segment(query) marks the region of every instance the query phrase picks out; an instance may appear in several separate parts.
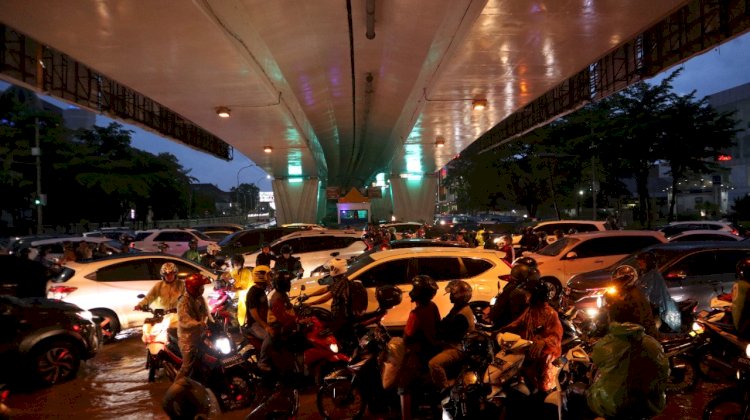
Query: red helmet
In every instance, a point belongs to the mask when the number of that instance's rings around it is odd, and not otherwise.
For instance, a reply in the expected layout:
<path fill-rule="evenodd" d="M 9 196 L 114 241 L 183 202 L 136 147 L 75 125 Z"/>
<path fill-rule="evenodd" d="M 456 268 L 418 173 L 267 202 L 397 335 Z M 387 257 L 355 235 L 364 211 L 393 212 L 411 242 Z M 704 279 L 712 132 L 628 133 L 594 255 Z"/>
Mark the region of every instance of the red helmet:
<path fill-rule="evenodd" d="M 186 290 L 191 296 L 196 297 L 200 296 L 201 292 L 200 291 L 201 287 L 207 284 L 210 284 L 210 280 L 205 276 L 199 273 L 195 273 L 188 276 L 185 280 L 185 286 Z"/>

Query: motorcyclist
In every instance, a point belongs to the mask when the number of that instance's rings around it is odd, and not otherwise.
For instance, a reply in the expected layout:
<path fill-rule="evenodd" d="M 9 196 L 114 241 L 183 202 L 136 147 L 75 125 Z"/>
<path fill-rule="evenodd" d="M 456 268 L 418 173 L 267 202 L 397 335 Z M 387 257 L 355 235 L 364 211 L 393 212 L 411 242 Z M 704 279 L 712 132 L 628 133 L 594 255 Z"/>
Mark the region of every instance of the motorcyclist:
<path fill-rule="evenodd" d="M 541 396 L 546 396 L 547 393 L 553 391 L 556 383 L 554 375 L 555 370 L 552 362 L 561 355 L 562 349 L 561 345 L 563 332 L 561 323 L 556 310 L 548 304 L 549 290 L 546 284 L 537 281 L 530 293 L 529 307 L 515 320 L 502 330 L 518 333 L 523 339 L 529 340 L 533 342 L 529 350 L 530 358 L 525 360 L 523 369 L 527 383 L 534 389 L 542 392 Z"/>
<path fill-rule="evenodd" d="M 265 371 L 271 371 L 271 366 L 269 356 L 269 347 L 271 344 L 271 337 L 274 331 L 268 323 L 268 318 L 269 306 L 266 291 L 268 287 L 268 278 L 267 274 L 272 270 L 267 266 L 256 266 L 253 270 L 254 283 L 247 293 L 246 301 L 247 313 L 243 329 L 248 332 L 263 342 L 260 351 L 258 363 L 258 368 Z"/>
<path fill-rule="evenodd" d="M 347 264 L 345 260 L 341 258 L 334 258 L 327 263 L 333 281 L 328 287 L 319 289 L 309 295 L 301 297 L 303 301 L 310 297 L 322 296 L 315 300 L 308 303 L 311 305 L 317 305 L 331 300 L 331 322 L 328 327 L 334 334 L 339 342 L 347 346 L 356 342 L 356 337 L 351 320 L 354 315 L 351 309 L 350 300 L 351 300 L 349 287 L 350 281 L 346 274 L 347 268 Z"/>
<path fill-rule="evenodd" d="M 156 309 L 165 309 L 167 310 L 176 308 L 180 297 L 185 291 L 185 286 L 184 282 L 178 279 L 178 270 L 176 265 L 170 261 L 162 265 L 160 271 L 161 280 L 154 285 L 143 299 L 135 306 L 134 310 L 142 310 L 148 307 L 153 307 Z M 170 327 L 175 328 L 177 323 L 172 323 Z"/>
<path fill-rule="evenodd" d="M 484 248 L 485 241 L 485 237 L 484 234 L 486 231 L 483 225 L 480 225 L 479 230 L 476 232 L 475 239 L 478 247 Z"/>
<path fill-rule="evenodd" d="M 271 261 L 276 261 L 277 258 L 278 257 L 271 252 L 270 245 L 266 242 L 261 243 L 261 252 L 257 255 L 256 259 L 255 266 L 266 266 L 271 267 Z"/>
<path fill-rule="evenodd" d="M 525 228 L 519 243 L 522 251 L 535 252 L 539 245 L 539 238 L 534 232 L 532 227 L 529 226 Z"/>
<path fill-rule="evenodd" d="M 506 261 L 510 266 L 514 260 L 514 251 L 512 243 L 512 239 L 510 235 L 503 235 L 500 240 L 499 251 L 505 254 L 502 258 L 505 262 Z"/>
<path fill-rule="evenodd" d="M 287 276 L 280 275 L 276 272 L 271 272 L 271 283 L 273 290 L 268 296 L 269 311 L 267 317 L 267 322 L 271 327 L 272 331 L 271 338 L 271 343 L 268 350 L 270 351 L 270 359 L 274 368 L 286 371 L 293 367 L 292 356 L 285 348 L 284 342 L 294 333 L 297 321 L 297 317 L 290 299 L 288 293 L 291 289 L 291 279 Z"/>
<path fill-rule="evenodd" d="M 237 293 L 238 300 L 237 311 L 237 320 L 240 326 L 245 322 L 246 312 L 246 298 L 248 291 L 253 286 L 253 272 L 248 268 L 244 267 L 244 258 L 240 253 L 232 256 L 230 261 L 231 267 L 228 275 L 233 279 L 233 285 Z"/>
<path fill-rule="evenodd" d="M 428 362 L 440 349 L 437 334 L 437 328 L 440 321 L 440 314 L 436 304 L 432 301 L 438 289 L 438 285 L 429 275 L 418 275 L 411 280 L 412 288 L 408 295 L 415 304 L 409 315 L 404 332 L 405 354 L 399 377 L 399 392 L 401 400 L 402 419 L 407 420 L 411 418 L 411 391 L 421 384 L 419 380 L 426 369 Z"/>
<path fill-rule="evenodd" d="M 448 366 L 460 362 L 462 358 L 460 349 L 461 341 L 466 333 L 474 331 L 475 327 L 475 319 L 472 311 L 468 304 L 472 296 L 472 286 L 462 280 L 453 280 L 445 287 L 445 292 L 450 294 L 450 300 L 453 306 L 449 313 L 440 321 L 438 337 L 443 341 L 442 351 L 429 360 L 428 364 L 433 382 L 442 394 L 448 390 L 451 384 L 448 380 L 445 370 Z"/>
<path fill-rule="evenodd" d="M 198 240 L 194 238 L 190 240 L 188 245 L 189 249 L 182 254 L 182 258 L 192 261 L 198 264 L 202 263 L 201 262 L 201 257 L 200 252 L 198 252 Z"/>
<path fill-rule="evenodd" d="M 210 317 L 207 304 L 203 296 L 204 286 L 211 283 L 208 278 L 199 273 L 193 273 L 185 279 L 185 292 L 180 298 L 177 305 L 178 331 L 178 343 L 182 358 L 182 364 L 178 373 L 174 381 L 189 375 L 197 358 L 197 352 L 204 330 Z"/>
<path fill-rule="evenodd" d="M 666 282 L 658 269 L 655 253 L 649 251 L 639 253 L 636 257 L 638 267 L 638 284 L 650 303 L 658 310 L 658 315 L 667 325 L 673 331 L 679 332 L 681 327 L 681 315 L 678 306 L 669 293 Z M 648 327 L 644 325 L 647 334 L 651 335 Z"/>
<path fill-rule="evenodd" d="M 217 258 L 218 253 L 221 249 L 220 245 L 213 243 L 208 243 L 206 254 L 202 258 L 200 264 L 210 269 L 214 270 L 218 270 L 223 262 Z"/>
<path fill-rule="evenodd" d="M 610 319 L 615 319 L 619 322 L 629 322 L 643 326 L 646 334 L 658 339 L 658 334 L 651 305 L 646 296 L 638 286 L 639 282 L 638 274 L 634 267 L 626 265 L 616 268 L 612 275 L 612 280 L 618 285 L 613 293 L 608 293 L 607 298 L 608 308 Z"/>
<path fill-rule="evenodd" d="M 135 239 L 132 235 L 126 234 L 122 234 L 119 239 L 121 246 L 121 253 L 134 253 L 136 252 L 133 246 Z"/>
<path fill-rule="evenodd" d="M 279 272 L 286 271 L 290 276 L 290 278 L 296 277 L 304 272 L 301 264 L 299 258 L 293 256 L 292 254 L 293 250 L 291 246 L 285 243 L 280 250 L 281 256 L 276 258 L 276 262 L 274 266 L 274 271 Z"/>
<path fill-rule="evenodd" d="M 746 257 L 739 261 L 736 267 L 736 273 L 737 281 L 733 287 L 732 292 L 732 316 L 733 322 L 737 330 L 738 336 L 741 340 L 750 340 L 750 257 Z"/>
<path fill-rule="evenodd" d="M 519 317 L 526 309 L 528 305 L 529 291 L 539 282 L 540 274 L 536 260 L 530 257 L 519 257 L 513 262 L 510 275 L 510 280 L 503 288 L 494 305 L 491 306 L 488 316 L 494 328 L 500 328 L 507 325 Z"/>

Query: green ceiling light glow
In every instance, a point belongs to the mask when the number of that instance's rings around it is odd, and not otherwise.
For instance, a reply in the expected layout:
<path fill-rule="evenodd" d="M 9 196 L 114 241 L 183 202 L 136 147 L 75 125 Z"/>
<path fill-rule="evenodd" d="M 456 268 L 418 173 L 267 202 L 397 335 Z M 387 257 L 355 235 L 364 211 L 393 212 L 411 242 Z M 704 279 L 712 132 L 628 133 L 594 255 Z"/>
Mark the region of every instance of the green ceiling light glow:
<path fill-rule="evenodd" d="M 302 175 L 302 168 L 300 165 L 290 164 L 288 166 L 288 175 L 291 176 L 297 176 Z"/>
<path fill-rule="evenodd" d="M 300 177 L 291 177 L 287 179 L 290 184 L 295 183 L 300 183 L 304 182 L 304 178 Z"/>
<path fill-rule="evenodd" d="M 376 180 L 375 185 L 380 187 L 384 187 L 386 186 L 385 177 L 385 173 L 381 173 L 383 172 L 376 174 Z"/>

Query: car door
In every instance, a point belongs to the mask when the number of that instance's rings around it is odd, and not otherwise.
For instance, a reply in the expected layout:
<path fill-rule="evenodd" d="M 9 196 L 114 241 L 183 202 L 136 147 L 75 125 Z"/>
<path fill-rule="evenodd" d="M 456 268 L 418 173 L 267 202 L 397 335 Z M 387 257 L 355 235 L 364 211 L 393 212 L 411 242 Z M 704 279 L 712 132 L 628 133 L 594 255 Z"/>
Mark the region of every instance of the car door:
<path fill-rule="evenodd" d="M 115 311 L 120 321 L 122 329 L 140 326 L 149 314 L 132 309 L 139 300 L 138 295 L 147 293 L 155 283 L 159 280 L 158 271 L 155 275 L 151 269 L 150 259 L 145 258 L 138 258 L 105 266 L 96 271 L 93 278 L 97 284 L 96 293 L 90 293 L 85 304 L 78 304 L 86 309 L 97 308 L 106 308 Z"/>
<path fill-rule="evenodd" d="M 662 274 L 666 281 L 671 296 L 677 301 L 692 299 L 697 300 L 699 309 L 709 308 L 711 299 L 718 294 L 730 292 L 735 279 L 734 275 L 737 262 L 750 253 L 748 250 L 704 250 L 685 256 L 664 270 Z"/>
<path fill-rule="evenodd" d="M 160 232 L 154 240 L 157 244 L 163 242 L 169 246 L 167 253 L 178 256 L 182 256 L 189 248 L 189 243 L 191 239 L 194 239 L 194 236 L 187 232 L 176 231 Z"/>
<path fill-rule="evenodd" d="M 379 306 L 375 297 L 376 287 L 383 285 L 397 285 L 403 292 L 401 304 L 391 309 L 383 320 L 383 324 L 387 327 L 396 327 L 403 328 L 405 325 L 412 307 L 412 303 L 407 294 L 411 289 L 410 278 L 414 276 L 409 274 L 414 270 L 410 270 L 411 262 L 411 258 L 400 258 L 388 261 L 376 261 L 358 273 L 355 273 L 349 278 L 361 281 L 367 290 L 368 296 L 368 311 L 373 311 Z"/>

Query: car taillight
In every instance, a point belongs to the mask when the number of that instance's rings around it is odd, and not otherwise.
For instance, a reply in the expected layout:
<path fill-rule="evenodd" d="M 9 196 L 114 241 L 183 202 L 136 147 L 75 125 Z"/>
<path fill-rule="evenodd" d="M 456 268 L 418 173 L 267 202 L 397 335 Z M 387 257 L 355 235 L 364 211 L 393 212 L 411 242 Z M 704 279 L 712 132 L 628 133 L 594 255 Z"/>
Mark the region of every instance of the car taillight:
<path fill-rule="evenodd" d="M 731 234 L 735 235 L 739 235 L 739 231 L 737 230 L 733 230 L 732 229 Z"/>
<path fill-rule="evenodd" d="M 62 300 L 68 295 L 78 289 L 76 287 L 64 286 L 54 286 L 49 288 L 49 293 L 52 299 L 57 299 Z"/>

